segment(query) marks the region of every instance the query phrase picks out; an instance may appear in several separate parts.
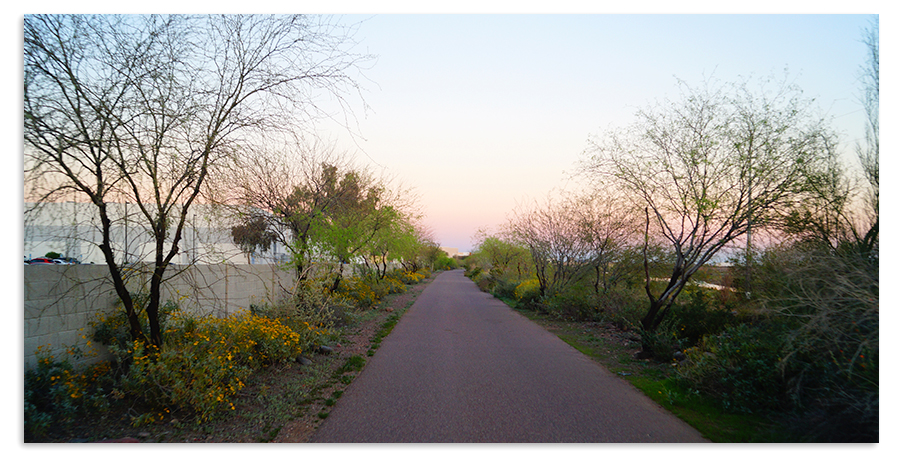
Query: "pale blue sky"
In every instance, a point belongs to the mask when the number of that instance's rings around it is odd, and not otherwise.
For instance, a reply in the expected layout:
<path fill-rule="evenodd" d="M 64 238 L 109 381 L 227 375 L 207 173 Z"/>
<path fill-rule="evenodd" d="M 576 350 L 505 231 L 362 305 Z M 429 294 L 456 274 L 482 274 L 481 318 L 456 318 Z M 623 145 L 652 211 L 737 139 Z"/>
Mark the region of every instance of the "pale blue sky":
<path fill-rule="evenodd" d="M 429 225 L 442 245 L 467 250 L 478 227 L 498 227 L 519 202 L 542 198 L 553 189 L 564 187 L 590 136 L 607 127 L 626 125 L 636 108 L 674 94 L 677 77 L 695 86 L 711 75 L 721 81 L 733 81 L 743 76 L 783 75 L 784 69 L 809 97 L 815 97 L 822 112 L 835 117 L 835 126 L 844 133 L 844 147 L 851 151 L 854 140 L 862 137 L 864 120 L 859 101 L 859 72 L 867 57 L 861 36 L 873 16 L 865 15 L 369 15 L 342 17 L 348 23 L 361 21 L 356 37 L 359 49 L 379 57 L 365 73 L 364 96 L 371 112 L 355 107 L 360 137 L 353 141 L 341 128 L 322 126 L 324 136 L 334 138 L 340 148 L 358 153 L 360 161 L 379 164 L 421 193 Z"/>

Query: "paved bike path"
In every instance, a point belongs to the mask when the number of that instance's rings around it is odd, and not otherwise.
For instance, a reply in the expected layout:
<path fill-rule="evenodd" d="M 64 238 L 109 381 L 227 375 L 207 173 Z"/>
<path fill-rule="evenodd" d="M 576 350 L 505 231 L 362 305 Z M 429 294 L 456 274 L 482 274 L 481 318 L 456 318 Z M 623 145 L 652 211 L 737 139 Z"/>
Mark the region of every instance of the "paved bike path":
<path fill-rule="evenodd" d="M 482 291 L 459 270 L 441 273 L 421 294 L 347 390 L 310 441 L 315 442 L 628 442 L 705 442 L 697 431 L 681 421 L 628 384 L 556 337 Z"/>

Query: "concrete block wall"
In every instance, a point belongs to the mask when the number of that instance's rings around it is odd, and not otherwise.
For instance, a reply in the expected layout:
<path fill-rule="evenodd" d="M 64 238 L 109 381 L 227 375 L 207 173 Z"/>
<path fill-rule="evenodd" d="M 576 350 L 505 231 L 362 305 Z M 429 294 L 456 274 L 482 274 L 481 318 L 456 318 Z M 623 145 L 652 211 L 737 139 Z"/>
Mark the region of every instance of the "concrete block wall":
<path fill-rule="evenodd" d="M 25 369 L 36 366 L 35 350 L 45 344 L 56 358 L 62 358 L 68 347 L 80 347 L 87 352 L 86 343 L 91 334 L 90 322 L 100 313 L 115 310 L 118 300 L 108 275 L 108 268 L 104 265 L 33 265 L 24 267 L 24 347 Z M 161 300 L 176 300 L 184 308 L 197 314 L 224 317 L 244 309 L 250 309 L 250 305 L 277 301 L 294 284 L 294 272 L 282 270 L 271 264 L 257 265 L 241 265 L 222 264 L 188 267 L 172 267 L 166 275 L 173 277 L 164 287 Z M 71 360 L 74 364 L 95 362 L 108 358 L 108 353 L 102 345 L 91 344 L 97 355 Z M 131 291 L 137 291 L 147 282 L 146 278 L 136 277 L 129 284 Z"/>

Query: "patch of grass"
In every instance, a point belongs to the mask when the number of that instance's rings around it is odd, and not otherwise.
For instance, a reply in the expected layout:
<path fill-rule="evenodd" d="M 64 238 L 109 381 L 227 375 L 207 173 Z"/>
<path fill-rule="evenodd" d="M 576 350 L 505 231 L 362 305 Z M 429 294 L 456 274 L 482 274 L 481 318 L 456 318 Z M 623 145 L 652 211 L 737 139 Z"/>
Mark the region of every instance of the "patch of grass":
<path fill-rule="evenodd" d="M 367 352 L 367 356 L 371 357 L 380 346 L 382 340 L 390 334 L 403 315 L 414 303 L 416 299 L 413 298 L 400 310 L 394 313 L 388 317 L 373 337 L 371 341 L 371 345 Z"/>
<path fill-rule="evenodd" d="M 334 373 L 337 375 L 341 375 L 345 374 L 349 372 L 357 371 L 361 371 L 365 365 L 365 359 L 358 355 L 354 355 L 347 359 L 344 365 L 343 365 Z"/>
<path fill-rule="evenodd" d="M 772 423 L 762 416 L 730 413 L 721 410 L 712 400 L 691 392 L 677 385 L 672 378 L 655 379 L 638 376 L 628 376 L 627 380 L 653 400 L 698 430 L 707 438 L 714 442 L 746 443 L 759 442 L 777 442 Z"/>
<path fill-rule="evenodd" d="M 257 442 L 267 443 L 273 441 L 278 434 L 282 427 L 280 425 L 273 428 L 268 422 L 263 428 L 261 432 L 261 436 L 257 438 Z"/>
<path fill-rule="evenodd" d="M 565 342 L 583 354 L 593 358 L 597 358 L 601 356 L 594 349 L 586 343 L 584 339 L 581 339 L 576 336 L 563 334 L 559 334 L 558 337 Z"/>
<path fill-rule="evenodd" d="M 402 315 L 402 313 L 394 313 L 386 319 L 384 323 L 379 330 L 373 337 L 371 345 L 366 354 L 370 357 L 374 355 L 375 351 L 379 348 L 382 341 L 394 328 Z"/>

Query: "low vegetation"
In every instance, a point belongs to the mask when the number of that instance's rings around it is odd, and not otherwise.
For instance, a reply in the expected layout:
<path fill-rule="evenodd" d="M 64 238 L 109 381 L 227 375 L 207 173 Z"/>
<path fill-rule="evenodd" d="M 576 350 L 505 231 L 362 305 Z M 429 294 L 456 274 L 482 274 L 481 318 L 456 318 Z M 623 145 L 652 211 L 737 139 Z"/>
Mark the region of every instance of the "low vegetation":
<path fill-rule="evenodd" d="M 73 368 L 71 358 L 89 353 L 72 350 L 64 357 L 53 357 L 42 348 L 37 351 L 38 365 L 25 373 L 25 442 L 56 441 L 90 441 L 118 437 L 138 431 L 151 434 L 154 427 L 163 425 L 179 434 L 202 435 L 240 416 L 263 422 L 264 431 L 255 437 L 258 442 L 274 440 L 282 426 L 301 415 L 325 388 L 339 384 L 345 387 L 366 362 L 361 354 L 352 355 L 340 366 L 331 361 L 313 362 L 320 347 L 346 341 L 348 332 L 363 324 L 377 322 L 376 335 L 358 340 L 362 354 L 375 350 L 411 302 L 382 311 L 377 308 L 393 294 L 403 294 L 412 285 L 428 280 L 431 274 L 427 268 L 412 273 L 399 270 L 386 282 L 366 286 L 365 281 L 382 281 L 373 278 L 347 279 L 359 291 L 330 293 L 312 279 L 296 294 L 274 305 L 258 306 L 225 318 L 201 317 L 184 311 L 173 301 L 164 305 L 164 348 L 131 340 L 126 317 L 121 311 L 95 318 L 91 340 L 107 345 L 115 359 L 80 368 Z M 334 403 L 340 389 L 321 399 Z M 306 364 L 307 374 L 293 374 L 301 363 Z M 140 301 L 144 298 L 138 293 L 133 299 Z"/>

